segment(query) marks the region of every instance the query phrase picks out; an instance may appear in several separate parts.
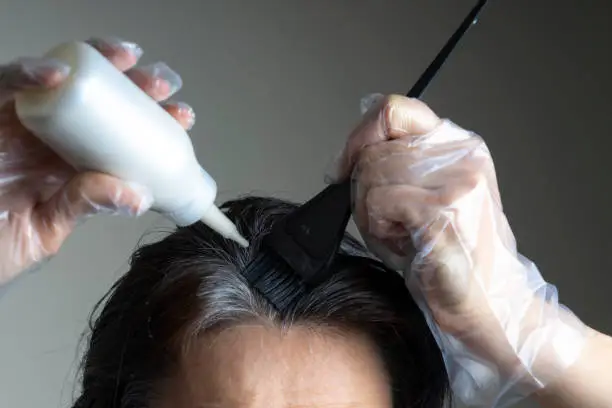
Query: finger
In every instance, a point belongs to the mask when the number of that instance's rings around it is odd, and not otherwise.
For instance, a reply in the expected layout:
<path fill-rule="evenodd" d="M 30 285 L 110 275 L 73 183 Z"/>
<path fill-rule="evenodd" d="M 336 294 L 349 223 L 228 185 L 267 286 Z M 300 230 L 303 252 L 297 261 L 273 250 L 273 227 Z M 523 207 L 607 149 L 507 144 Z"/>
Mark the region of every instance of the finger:
<path fill-rule="evenodd" d="M 130 70 L 126 74 L 133 82 L 156 101 L 163 101 L 169 98 L 181 89 L 183 83 L 181 77 L 167 65 L 162 62 L 158 62 L 151 65 Z"/>
<path fill-rule="evenodd" d="M 419 155 L 421 163 L 413 165 L 411 169 L 420 180 L 420 184 L 429 188 L 437 188 L 444 184 L 446 180 L 454 179 L 461 172 L 470 174 L 474 177 L 486 180 L 489 192 L 498 206 L 502 209 L 501 197 L 499 191 L 494 162 L 488 147 L 483 139 L 448 122 L 446 122 L 434 132 L 429 134 L 420 142 L 413 143 L 414 148 L 419 149 Z"/>
<path fill-rule="evenodd" d="M 434 246 L 444 245 L 444 231 L 449 225 L 447 217 L 441 215 L 438 208 L 424 205 L 423 203 L 436 202 L 435 194 L 422 188 L 411 186 L 388 186 L 370 190 L 364 201 L 361 218 L 366 220 L 365 225 L 358 224 L 362 233 L 381 242 L 394 253 L 404 256 L 419 254 L 425 256 L 432 252 Z M 383 200 L 396 200 L 390 203 Z"/>
<path fill-rule="evenodd" d="M 162 107 L 172 116 L 179 122 L 184 129 L 188 131 L 192 129 L 195 124 L 196 118 L 195 112 L 191 106 L 183 102 L 168 102 L 163 104 L 162 103 Z"/>
<path fill-rule="evenodd" d="M 96 49 L 121 71 L 125 71 L 136 65 L 143 53 L 142 49 L 138 44 L 117 38 L 108 37 L 110 38 L 91 38 L 85 42 Z"/>
<path fill-rule="evenodd" d="M 367 188 L 389 185 L 412 185 L 434 190 L 442 188 L 447 185 L 452 185 L 463 178 L 470 179 L 479 175 L 486 176 L 490 171 L 490 157 L 475 155 L 468 151 L 442 151 L 438 154 L 426 154 L 418 149 L 414 149 L 396 141 L 392 141 L 368 147 L 364 150 L 356 167 L 354 176 L 356 184 Z"/>
<path fill-rule="evenodd" d="M 132 216 L 139 216 L 148 210 L 152 203 L 152 198 L 147 189 L 126 183 L 109 175 L 94 172 L 80 173 L 60 190 L 48 201 L 38 206 L 35 210 L 33 218 L 44 246 L 52 253 L 56 251 L 80 219 L 96 214 L 116 214 Z"/>
<path fill-rule="evenodd" d="M 395 185 L 376 187 L 369 190 L 366 199 L 367 210 L 369 214 L 376 214 L 377 217 L 391 221 L 403 223 L 412 228 L 420 228 L 427 224 L 432 214 L 439 213 L 456 206 L 462 198 L 483 186 L 483 179 L 475 175 L 469 176 L 461 175 L 455 180 L 437 189 L 429 189 L 407 185 Z"/>
<path fill-rule="evenodd" d="M 362 121 L 349 136 L 347 143 L 340 159 L 338 172 L 340 178 L 346 178 L 350 173 L 357 159 L 358 154 L 363 148 L 386 140 L 425 134 L 432 131 L 440 124 L 441 120 L 429 107 L 419 100 L 396 95 L 392 95 L 384 98 L 372 109 L 365 115 Z"/>
<path fill-rule="evenodd" d="M 396 140 L 377 144 L 366 147 L 360 152 L 359 159 L 354 167 L 353 178 L 356 184 L 364 188 L 392 184 L 416 184 L 411 182 L 412 178 L 411 164 L 412 166 L 418 158 L 414 156 L 413 151 L 408 145 Z"/>
<path fill-rule="evenodd" d="M 386 186 L 376 187 L 363 192 L 362 196 L 356 204 L 355 216 L 366 229 L 363 233 L 370 234 L 380 239 L 391 238 L 397 238 L 398 225 L 401 229 L 406 234 L 422 225 L 431 213 L 431 208 L 435 208 L 436 199 L 433 193 L 422 188 L 409 185 L 401 185 L 399 186 Z"/>
<path fill-rule="evenodd" d="M 11 63 L 0 67 L 0 101 L 19 91 L 31 89 L 38 89 L 51 88 L 60 84 L 68 75 L 70 71 L 70 67 L 64 63 L 58 60 L 46 58 L 22 58 Z"/>
<path fill-rule="evenodd" d="M 78 175 L 68 183 L 66 187 L 58 193 L 58 201 L 55 210 L 61 217 L 77 219 L 86 216 L 99 213 L 115 213 L 134 216 L 138 216 L 147 211 L 152 199 L 147 190 L 138 186 L 129 184 L 109 175 L 95 172 L 87 172 Z"/>
<path fill-rule="evenodd" d="M 365 197 L 361 217 L 368 220 L 366 233 L 370 233 L 379 238 L 395 237 L 389 232 L 389 225 L 399 224 L 404 226 L 418 251 L 429 253 L 434 243 L 439 250 L 461 235 L 465 245 L 478 239 L 477 232 L 483 214 L 487 214 L 495 210 L 490 206 L 491 200 L 484 177 L 460 177 L 452 183 L 436 190 L 427 189 L 406 185 L 377 187 L 368 191 Z M 384 221 L 372 224 L 372 219 Z M 444 235 L 449 227 L 449 238 Z"/>
<path fill-rule="evenodd" d="M 370 190 L 364 211 L 368 213 L 369 220 L 368 231 L 361 231 L 367 235 L 365 240 L 379 242 L 394 253 L 403 257 L 410 256 L 412 273 L 416 273 L 421 285 L 425 285 L 429 288 L 448 287 L 444 276 L 439 276 L 439 266 L 449 264 L 464 267 L 465 258 L 457 225 L 453 214 L 436 210 L 433 206 L 439 201 L 435 193 L 414 186 L 388 186 Z M 385 204 L 401 203 L 394 205 Z"/>

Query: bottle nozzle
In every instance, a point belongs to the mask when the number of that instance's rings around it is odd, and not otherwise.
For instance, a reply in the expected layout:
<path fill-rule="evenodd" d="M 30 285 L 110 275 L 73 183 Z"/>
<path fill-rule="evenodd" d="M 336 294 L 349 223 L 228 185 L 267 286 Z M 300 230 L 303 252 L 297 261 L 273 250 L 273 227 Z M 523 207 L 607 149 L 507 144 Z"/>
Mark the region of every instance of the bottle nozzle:
<path fill-rule="evenodd" d="M 201 217 L 201 221 L 226 238 L 234 241 L 244 248 L 248 248 L 249 243 L 239 232 L 237 228 L 231 220 L 215 205 L 211 205 L 204 215 Z"/>
<path fill-rule="evenodd" d="M 249 243 L 235 228 L 234 232 L 231 233 L 225 237 L 234 241 L 244 248 L 248 248 L 249 247 Z"/>

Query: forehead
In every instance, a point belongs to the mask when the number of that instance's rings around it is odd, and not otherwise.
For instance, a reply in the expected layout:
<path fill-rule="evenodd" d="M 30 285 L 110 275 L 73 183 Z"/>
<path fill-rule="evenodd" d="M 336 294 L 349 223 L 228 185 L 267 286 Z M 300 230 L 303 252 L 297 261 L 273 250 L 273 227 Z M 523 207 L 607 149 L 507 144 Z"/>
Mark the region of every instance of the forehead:
<path fill-rule="evenodd" d="M 200 338 L 185 354 L 180 372 L 165 388 L 157 408 L 294 408 L 331 408 L 391 408 L 390 387 L 382 364 L 373 344 L 364 336 L 355 333 L 303 327 L 295 327 L 283 332 L 277 328 L 258 325 L 243 325 Z"/>

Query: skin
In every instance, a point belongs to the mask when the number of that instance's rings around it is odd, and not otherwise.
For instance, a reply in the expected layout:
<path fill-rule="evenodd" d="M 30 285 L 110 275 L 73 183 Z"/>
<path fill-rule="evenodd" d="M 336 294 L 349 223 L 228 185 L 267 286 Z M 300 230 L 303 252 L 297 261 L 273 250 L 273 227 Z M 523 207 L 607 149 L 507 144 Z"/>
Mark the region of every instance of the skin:
<path fill-rule="evenodd" d="M 80 220 L 101 212 L 108 214 L 139 215 L 145 212 L 151 203 L 145 190 L 105 174 L 93 172 L 78 173 L 26 129 L 17 118 L 13 94 L 20 91 L 58 87 L 66 77 L 66 73 L 39 59 L 29 59 L 23 62 L 0 66 L 0 157 L 11 165 L 7 169 L 0 161 L 0 172 L 2 179 L 0 186 L 0 247 L 0 285 L 9 281 L 33 265 L 55 254 Z M 181 86 L 157 75 L 159 64 L 146 67 L 136 67 L 141 51 L 135 44 L 117 41 L 91 40 L 91 44 L 172 116 L 186 129 L 190 129 L 196 120 L 193 111 L 187 104 L 167 101 Z"/>
<path fill-rule="evenodd" d="M 438 326 L 462 341 L 478 355 L 494 363 L 506 375 L 516 374 L 522 367 L 498 322 L 489 307 L 489 300 L 476 283 L 490 279 L 492 242 L 512 236 L 504 217 L 494 213 L 496 208 L 502 208 L 493 162 L 490 155 L 481 155 L 479 160 L 459 160 L 438 178 L 436 172 L 424 178 L 410 179 L 408 166 L 417 164 L 428 151 L 418 149 L 418 141 L 441 126 L 440 118 L 426 105 L 420 101 L 396 95 L 384 98 L 371 109 L 350 135 L 340 161 L 339 176 L 345 178 L 352 174 L 356 186 L 354 215 L 361 231 L 383 243 L 386 248 L 400 256 L 408 255 L 405 242 L 410 236 L 410 229 L 423 227 L 431 217 L 430 210 L 449 206 L 466 197 L 477 188 L 485 188 L 491 201 L 470 203 L 472 208 L 484 208 L 479 213 L 481 219 L 463 224 L 459 221 L 451 228 L 436 231 L 435 242 L 428 255 L 427 284 L 423 293 Z M 554 310 L 561 320 L 582 331 L 583 346 L 576 360 L 568 367 L 561 363 L 555 351 L 557 345 L 573 341 L 562 331 L 553 334 L 532 363 L 531 369 L 547 384 L 535 393 L 535 398 L 543 408 L 599 408 L 612 407 L 612 393 L 609 389 L 612 379 L 612 337 L 573 321 L 572 316 L 563 310 Z M 461 253 L 461 229 L 473 230 L 473 225 L 479 225 L 477 245 L 472 254 L 475 266 L 468 269 L 456 255 Z M 531 298 L 531 304 L 520 323 L 524 334 L 540 326 L 540 312 L 549 306 L 537 298 Z M 508 296 L 531 295 L 520 286 L 520 272 L 514 277 L 515 269 L 509 268 L 505 277 Z M 429 225 L 424 240 L 436 229 Z M 495 220 L 499 230 L 494 230 L 491 220 Z M 461 207 L 457 207 L 457 220 L 461 214 Z M 526 377 L 526 386 L 533 386 Z M 512 258 L 505 262 L 512 265 Z"/>
<path fill-rule="evenodd" d="M 502 238 L 510 230 L 495 231 L 490 212 L 502 207 L 491 157 L 478 161 L 461 160 L 441 178 L 402 179 L 406 168 L 420 158 L 413 143 L 434 130 L 441 124 L 440 118 L 421 101 L 390 95 L 367 113 L 350 136 L 340 162 L 339 178 L 354 174 L 357 187 L 354 215 L 361 231 L 374 237 L 392 252 L 404 256 L 410 228 L 419 229 L 430 217 L 428 210 L 447 206 L 478 188 L 487 188 L 490 201 L 483 219 L 439 233 L 429 255 L 427 275 L 429 285 L 423 294 L 439 327 L 465 342 L 475 353 L 492 362 L 505 374 L 514 374 L 519 368 L 517 359 L 495 317 L 489 309 L 487 296 L 473 282 L 489 280 L 493 237 Z M 166 406 L 171 402 L 208 404 L 237 403 L 242 406 L 269 406 L 270 401 L 279 406 L 341 406 L 353 403 L 371 407 L 389 407 L 381 370 L 372 368 L 379 365 L 363 340 L 357 345 L 357 336 L 333 336 L 329 333 L 290 332 L 283 336 L 268 328 L 241 328 L 220 333 L 214 342 L 204 340 L 181 365 L 180 373 L 163 388 Z M 145 211 L 142 192 L 110 176 L 97 173 L 75 173 L 18 122 L 10 95 L 18 90 L 58 86 L 64 77 L 53 70 L 39 75 L 34 82 L 25 71 L 16 75 L 0 77 L 0 117 L 1 155 L 8 154 L 22 184 L 2 191 L 0 205 L 4 212 L 0 232 L 0 285 L 58 250 L 80 219 L 101 211 L 137 215 Z M 560 370 L 551 345 L 533 361 L 533 369 L 547 380 L 547 386 L 535 396 L 544 408 L 582 407 L 589 408 L 611 407 L 612 361 L 612 338 L 585 326 L 584 346 L 576 361 Z M 162 78 L 133 69 L 139 57 L 133 49 L 98 41 L 97 48 L 156 101 L 163 102 L 176 90 Z M 460 228 L 481 225 L 474 255 L 477 267 L 468 270 L 455 255 L 460 254 Z M 193 124 L 193 112 L 178 104 L 164 104 L 165 109 L 187 129 Z M 538 315 L 528 311 L 520 325 L 527 332 L 538 325 Z M 202 388 L 200 378 L 209 378 L 215 386 Z M 546 307 L 532 298 L 535 311 Z M 561 332 L 553 339 L 561 343 L 566 340 Z M 514 288 L 507 295 L 525 294 Z M 430 227 L 423 238 L 432 239 Z M 562 319 L 572 319 L 559 311 Z M 214 366 L 208 361 L 224 361 Z"/>
<path fill-rule="evenodd" d="M 542 391 L 536 394 L 535 398 L 543 408 L 572 408 L 576 407 L 595 408 L 605 408 L 612 407 L 612 393 L 610 389 L 612 382 L 612 338 L 592 329 L 584 350 L 579 360 L 561 376 Z"/>
<path fill-rule="evenodd" d="M 179 372 L 164 386 L 159 399 L 153 404 L 153 408 L 191 408 L 195 407 L 258 408 L 392 408 L 390 389 L 382 363 L 373 346 L 365 336 L 355 333 L 342 333 L 328 329 L 312 329 L 305 327 L 293 327 L 282 333 L 278 327 L 258 325 L 242 325 L 204 336 L 194 342 L 184 355 Z"/>

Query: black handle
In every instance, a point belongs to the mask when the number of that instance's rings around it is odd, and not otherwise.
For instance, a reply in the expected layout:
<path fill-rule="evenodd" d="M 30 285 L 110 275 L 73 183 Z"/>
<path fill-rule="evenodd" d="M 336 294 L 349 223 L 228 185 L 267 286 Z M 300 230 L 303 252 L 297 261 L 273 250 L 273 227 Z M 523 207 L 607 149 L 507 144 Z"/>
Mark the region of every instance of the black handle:
<path fill-rule="evenodd" d="M 332 262 L 337 253 L 351 215 L 351 182 L 350 178 L 340 183 L 329 186 L 276 225 L 270 235 L 266 238 L 267 245 L 274 249 L 277 254 L 308 284 L 315 284 L 325 278 L 327 266 Z M 480 0 L 467 16 L 407 94 L 410 98 L 420 98 L 428 86 L 439 71 L 469 28 L 477 21 L 477 17 L 488 0 Z"/>

